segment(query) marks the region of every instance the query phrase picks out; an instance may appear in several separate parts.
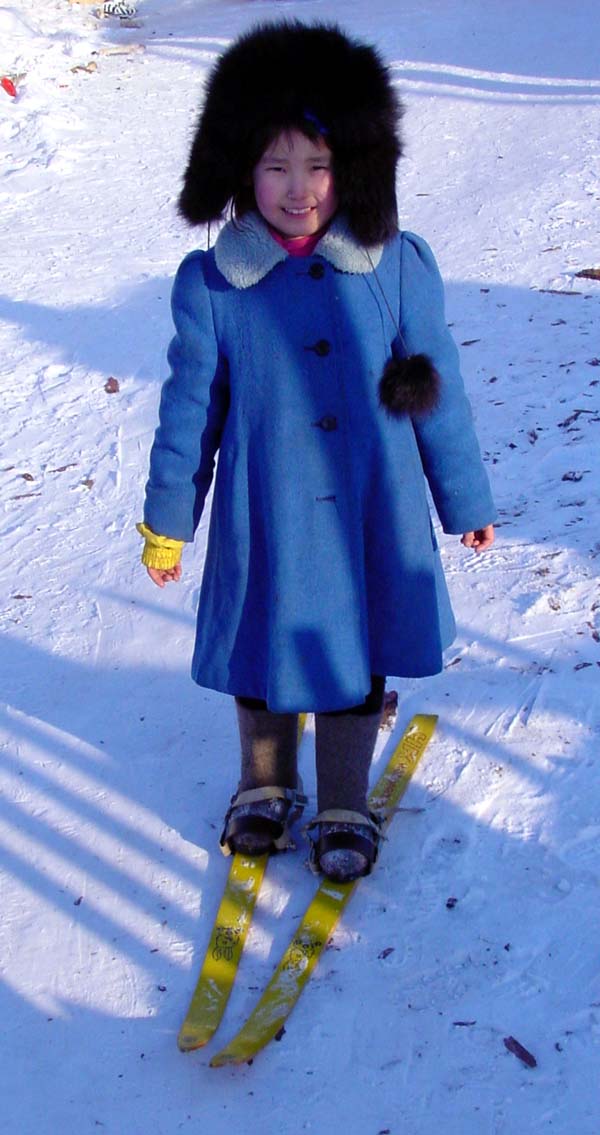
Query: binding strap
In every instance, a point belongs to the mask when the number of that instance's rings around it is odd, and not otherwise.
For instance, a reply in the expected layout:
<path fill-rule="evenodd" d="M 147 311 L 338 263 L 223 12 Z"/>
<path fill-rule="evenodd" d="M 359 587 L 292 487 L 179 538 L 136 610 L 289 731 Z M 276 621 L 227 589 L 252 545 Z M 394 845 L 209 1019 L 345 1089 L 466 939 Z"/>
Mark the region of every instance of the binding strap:
<path fill-rule="evenodd" d="M 228 856 L 234 853 L 230 843 L 236 834 L 254 832 L 272 832 L 272 843 L 275 850 L 282 851 L 293 845 L 289 828 L 290 824 L 299 818 L 309 799 L 302 792 L 302 785 L 297 789 L 293 789 L 274 786 L 245 790 L 232 797 L 224 822 L 224 828 L 220 838 L 220 846 L 224 855 Z M 288 810 L 283 820 L 278 820 L 258 814 L 254 815 L 247 813 L 236 817 L 235 812 L 241 805 L 249 805 L 279 798 L 288 802 Z"/>
<path fill-rule="evenodd" d="M 310 867 L 319 873 L 321 856 L 329 851 L 342 850 L 356 851 L 364 855 L 368 865 L 367 875 L 377 860 L 380 842 L 384 838 L 381 827 L 382 821 L 375 813 L 369 812 L 368 816 L 354 811 L 342 809 L 328 809 L 318 814 L 304 829 L 311 842 Z M 325 832 L 322 827 L 332 825 L 334 830 Z M 316 834 L 310 834 L 317 828 Z"/>

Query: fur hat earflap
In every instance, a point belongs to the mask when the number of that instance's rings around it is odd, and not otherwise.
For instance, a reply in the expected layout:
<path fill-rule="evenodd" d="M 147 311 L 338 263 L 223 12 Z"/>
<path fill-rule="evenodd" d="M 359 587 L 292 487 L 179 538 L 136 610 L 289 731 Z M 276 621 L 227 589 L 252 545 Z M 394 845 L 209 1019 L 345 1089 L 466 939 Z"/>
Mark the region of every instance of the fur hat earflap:
<path fill-rule="evenodd" d="M 335 186 L 341 208 L 356 239 L 365 246 L 380 244 L 394 235 L 398 228 L 395 186 L 396 165 L 401 153 L 399 125 L 402 110 L 387 68 L 374 47 L 349 37 L 336 24 L 283 21 L 260 24 L 244 34 L 222 55 L 207 80 L 204 104 L 196 129 L 179 204 L 182 215 L 193 224 L 219 220 L 231 201 L 238 216 L 255 207 L 251 175 L 261 156 L 279 134 L 297 129 L 313 140 L 320 138 L 332 149 Z"/>
<path fill-rule="evenodd" d="M 386 365 L 379 386 L 379 397 L 381 406 L 393 417 L 404 415 L 423 415 L 433 410 L 439 401 L 440 391 L 440 376 L 427 355 L 419 354 L 404 358 L 391 358 Z"/>

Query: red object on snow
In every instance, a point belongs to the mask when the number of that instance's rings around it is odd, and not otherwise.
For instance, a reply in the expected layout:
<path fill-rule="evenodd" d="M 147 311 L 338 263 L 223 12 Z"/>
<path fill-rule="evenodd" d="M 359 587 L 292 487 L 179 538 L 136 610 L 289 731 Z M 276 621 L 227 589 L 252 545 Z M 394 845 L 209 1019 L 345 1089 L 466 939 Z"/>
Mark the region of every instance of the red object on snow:
<path fill-rule="evenodd" d="M 15 85 L 11 79 L 5 76 L 0 79 L 0 84 L 5 91 L 12 97 L 16 97 L 17 91 Z"/>

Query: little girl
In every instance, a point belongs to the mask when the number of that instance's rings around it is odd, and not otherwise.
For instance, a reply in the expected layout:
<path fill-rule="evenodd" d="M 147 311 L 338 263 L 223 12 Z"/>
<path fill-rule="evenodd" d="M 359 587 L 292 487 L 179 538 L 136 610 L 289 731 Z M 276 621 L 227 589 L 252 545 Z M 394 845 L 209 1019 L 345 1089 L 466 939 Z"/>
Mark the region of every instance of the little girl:
<path fill-rule="evenodd" d="M 445 323 L 442 284 L 432 253 L 421 238 L 398 230 L 395 189 L 400 109 L 386 68 L 373 48 L 350 38 L 333 25 L 282 22 L 259 26 L 243 36 L 221 57 L 210 78 L 180 197 L 180 212 L 192 223 L 207 224 L 233 211 L 211 250 L 190 253 L 178 271 L 171 300 L 176 333 L 169 350 L 170 376 L 164 387 L 146 494 L 143 561 L 157 586 L 179 579 L 182 543 L 192 541 L 218 461 L 192 668 L 197 684 L 235 695 L 241 739 L 241 778 L 225 820 L 222 844 L 229 851 L 256 854 L 288 845 L 288 825 L 300 804 L 296 759 L 298 711 L 315 712 L 318 815 L 311 826 L 314 864 L 333 880 L 349 880 L 368 873 L 377 855 L 380 825 L 367 806 L 369 770 L 382 708 L 386 675 L 427 676 L 442 670 L 442 651 L 454 638 L 454 623 L 427 504 L 428 483 L 444 532 L 462 534 L 462 543 L 481 552 L 493 542 L 494 508 L 459 370 L 457 352 Z"/>

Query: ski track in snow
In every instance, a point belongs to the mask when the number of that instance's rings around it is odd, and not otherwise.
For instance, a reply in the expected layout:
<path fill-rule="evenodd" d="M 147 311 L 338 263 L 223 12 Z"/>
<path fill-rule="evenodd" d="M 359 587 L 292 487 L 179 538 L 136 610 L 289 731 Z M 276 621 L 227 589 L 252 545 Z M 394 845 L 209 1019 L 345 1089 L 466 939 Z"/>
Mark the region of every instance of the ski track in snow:
<path fill-rule="evenodd" d="M 17 82 L 17 100 L 0 91 L 0 203 L 5 224 L 0 298 L 3 411 L 0 464 L 5 560 L 0 781 L 1 991 L 5 1042 L 0 1077 L 5 1132 L 50 1135 L 59 1129 L 158 1135 L 203 1128 L 217 1135 L 244 1127 L 322 1134 L 334 1119 L 349 1134 L 496 1135 L 518 1131 L 598 1135 L 600 802 L 597 773 L 600 651 L 598 425 L 600 421 L 599 283 L 575 275 L 598 264 L 598 5 L 491 3 L 436 0 L 399 9 L 388 0 L 228 2 L 139 0 L 140 27 L 126 28 L 68 0 L 22 0 L 0 6 L 3 71 Z M 204 518 L 181 585 L 158 594 L 144 578 L 136 530 L 169 333 L 169 290 L 177 263 L 199 238 L 178 220 L 174 206 L 203 78 L 231 36 L 255 21 L 281 15 L 337 19 L 359 35 L 376 36 L 408 105 L 399 186 L 402 223 L 431 241 L 447 284 L 448 311 L 500 509 L 497 544 L 481 559 L 440 536 L 460 632 L 440 676 L 401 683 L 400 728 L 414 711 L 439 713 L 439 728 L 389 833 L 376 872 L 358 890 L 285 1032 L 251 1067 L 211 1071 L 209 1050 L 182 1058 L 174 1044 L 228 869 L 217 849 L 219 826 L 236 777 L 236 731 L 229 699 L 194 688 L 187 674 L 206 531 Z M 271 864 L 219 1040 L 227 1040 L 256 998 L 315 888 L 301 849 Z M 314 802 L 311 724 L 303 743 L 303 777 Z M 538 1060 L 527 1068 L 503 1044 L 515 1036 Z"/>

